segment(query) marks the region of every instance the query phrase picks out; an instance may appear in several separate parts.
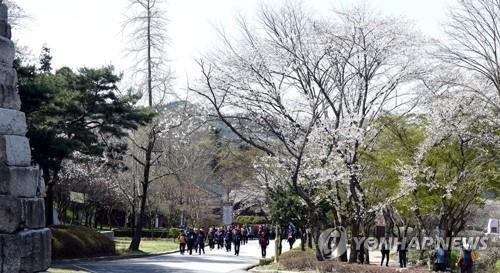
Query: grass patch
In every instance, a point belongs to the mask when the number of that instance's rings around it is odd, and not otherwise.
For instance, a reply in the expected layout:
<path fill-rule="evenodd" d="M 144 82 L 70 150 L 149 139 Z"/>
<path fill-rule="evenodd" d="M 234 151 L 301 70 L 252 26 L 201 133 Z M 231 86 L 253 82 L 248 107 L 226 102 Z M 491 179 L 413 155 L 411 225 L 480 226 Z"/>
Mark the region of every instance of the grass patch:
<path fill-rule="evenodd" d="M 496 264 L 496 268 L 497 272 L 500 272 L 500 260 L 497 260 Z"/>
<path fill-rule="evenodd" d="M 159 253 L 164 252 L 170 251 L 178 249 L 178 244 L 172 240 L 164 239 L 156 238 L 158 239 L 150 239 L 142 238 L 140 245 L 140 251 L 129 251 L 128 249 L 132 238 L 124 237 L 115 237 L 115 244 L 117 253 L 121 255 L 149 254 Z"/>
<path fill-rule="evenodd" d="M 270 263 L 272 264 L 265 265 L 261 265 L 255 268 L 257 270 L 270 270 L 275 271 L 282 270 L 286 270 L 286 269 L 282 264 L 278 263 Z"/>
<path fill-rule="evenodd" d="M 100 256 L 115 255 L 115 243 L 110 239 L 89 228 L 82 226 L 54 226 L 50 228 L 52 232 L 52 258 L 56 260 L 58 259 L 79 258 L 93 257 Z"/>

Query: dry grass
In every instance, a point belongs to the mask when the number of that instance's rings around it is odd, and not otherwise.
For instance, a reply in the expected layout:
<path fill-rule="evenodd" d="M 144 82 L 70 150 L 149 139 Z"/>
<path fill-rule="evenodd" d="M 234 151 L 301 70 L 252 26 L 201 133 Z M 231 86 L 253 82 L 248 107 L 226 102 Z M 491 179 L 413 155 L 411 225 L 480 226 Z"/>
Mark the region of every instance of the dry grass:
<path fill-rule="evenodd" d="M 309 271 L 327 272 L 350 273 L 393 273 L 398 272 L 399 268 L 389 267 L 382 267 L 375 265 L 365 265 L 344 263 L 333 261 L 318 261 L 315 256 L 314 252 L 303 252 L 299 250 L 293 250 L 283 254 L 280 259 L 280 262 L 286 270 Z M 410 268 L 404 271 L 410 273 L 428 273 L 428 269 L 424 267 L 420 267 L 418 268 Z"/>

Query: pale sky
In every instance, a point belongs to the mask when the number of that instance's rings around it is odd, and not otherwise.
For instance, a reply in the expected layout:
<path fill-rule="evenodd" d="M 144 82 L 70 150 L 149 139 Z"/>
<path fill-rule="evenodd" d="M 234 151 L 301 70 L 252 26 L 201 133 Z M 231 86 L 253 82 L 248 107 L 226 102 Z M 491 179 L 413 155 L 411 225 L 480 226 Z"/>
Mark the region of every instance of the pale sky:
<path fill-rule="evenodd" d="M 111 64 L 124 73 L 129 66 L 124 57 L 124 50 L 127 40 L 122 33 L 122 23 L 125 19 L 125 14 L 128 0 L 14 0 L 32 17 L 28 24 L 12 35 L 22 44 L 30 48 L 34 56 L 38 57 L 41 47 L 45 44 L 52 50 L 54 67 L 68 66 L 73 68 L 82 66 L 97 67 Z M 194 60 L 218 42 L 213 25 L 220 25 L 230 29 L 234 22 L 234 17 L 237 12 L 242 12 L 250 16 L 253 14 L 258 3 L 279 3 L 283 0 L 167 0 L 168 32 L 170 44 L 167 50 L 171 65 L 176 74 L 177 79 L 176 88 L 185 88 L 186 74 L 192 80 L 197 72 Z M 383 13 L 395 15 L 403 15 L 413 20 L 423 33 L 438 38 L 442 29 L 441 25 L 446 19 L 446 10 L 456 0 L 365 0 L 371 7 Z M 324 15 L 335 7 L 349 4 L 355 0 L 302 0 L 306 5 Z"/>

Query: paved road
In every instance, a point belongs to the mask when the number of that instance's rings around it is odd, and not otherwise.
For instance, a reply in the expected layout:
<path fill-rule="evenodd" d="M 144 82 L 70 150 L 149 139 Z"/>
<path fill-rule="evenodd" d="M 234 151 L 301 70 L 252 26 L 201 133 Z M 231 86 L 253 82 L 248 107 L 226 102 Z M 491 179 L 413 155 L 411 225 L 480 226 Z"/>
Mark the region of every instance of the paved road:
<path fill-rule="evenodd" d="M 125 273 L 139 272 L 156 273 L 167 273 L 171 272 L 180 273 L 228 273 L 245 272 L 243 269 L 257 263 L 260 256 L 260 248 L 257 240 L 249 241 L 248 245 L 241 245 L 240 256 L 234 256 L 234 252 L 229 253 L 224 250 L 208 250 L 208 245 L 205 249 L 207 255 L 180 255 L 179 253 L 150 257 L 109 261 L 89 262 L 79 262 L 69 265 L 54 265 L 53 268 L 61 268 L 81 270 L 93 273 L 112 273 L 116 272 Z M 267 249 L 267 257 L 274 256 L 274 241 L 271 242 Z M 284 250 L 287 248 L 284 243 Z"/>

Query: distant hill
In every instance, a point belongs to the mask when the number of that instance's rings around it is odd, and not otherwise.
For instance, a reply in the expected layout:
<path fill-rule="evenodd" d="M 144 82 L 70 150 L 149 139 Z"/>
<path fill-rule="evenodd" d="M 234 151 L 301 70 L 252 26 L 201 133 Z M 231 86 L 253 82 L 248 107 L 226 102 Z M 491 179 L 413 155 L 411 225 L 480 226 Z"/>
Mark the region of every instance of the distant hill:
<path fill-rule="evenodd" d="M 207 123 L 207 129 L 211 127 L 218 129 L 221 138 L 231 141 L 239 141 L 239 137 L 228 127 L 220 120 L 214 120 Z M 201 112 L 199 105 L 191 103 L 187 101 L 183 100 L 175 101 L 169 103 L 164 106 L 165 109 L 169 111 L 182 111 L 184 107 L 186 110 L 194 113 Z"/>

